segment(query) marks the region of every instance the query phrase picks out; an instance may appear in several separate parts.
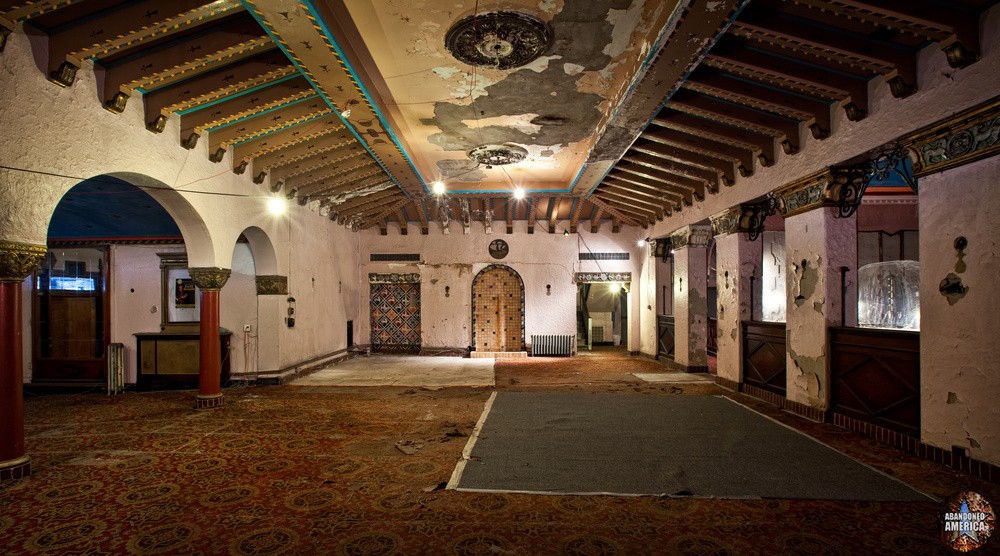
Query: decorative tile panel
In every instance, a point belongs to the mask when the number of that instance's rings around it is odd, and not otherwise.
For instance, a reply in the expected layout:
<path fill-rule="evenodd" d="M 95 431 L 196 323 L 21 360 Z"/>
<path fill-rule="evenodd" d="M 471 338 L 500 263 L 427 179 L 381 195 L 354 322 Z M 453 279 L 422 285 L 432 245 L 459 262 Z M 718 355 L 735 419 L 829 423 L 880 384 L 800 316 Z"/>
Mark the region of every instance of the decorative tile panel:
<path fill-rule="evenodd" d="M 407 273 L 403 274 L 395 273 L 386 274 L 374 273 L 369 273 L 369 280 L 370 284 L 383 283 L 393 284 L 398 283 L 420 283 L 420 273 Z"/>
<path fill-rule="evenodd" d="M 589 273 L 576 273 L 575 278 L 575 283 L 593 283 L 616 282 L 632 282 L 632 272 L 591 272 Z"/>
<path fill-rule="evenodd" d="M 419 351 L 421 342 L 420 321 L 420 284 L 416 281 L 401 283 L 371 283 L 370 290 L 371 347 L 376 351 L 401 352 Z"/>

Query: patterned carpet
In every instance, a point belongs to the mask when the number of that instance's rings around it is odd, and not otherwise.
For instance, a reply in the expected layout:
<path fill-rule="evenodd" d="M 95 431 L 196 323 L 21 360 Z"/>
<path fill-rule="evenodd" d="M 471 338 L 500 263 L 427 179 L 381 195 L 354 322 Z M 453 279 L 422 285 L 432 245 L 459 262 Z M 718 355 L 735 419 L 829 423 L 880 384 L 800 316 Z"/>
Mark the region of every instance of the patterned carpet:
<path fill-rule="evenodd" d="M 29 479 L 0 486 L 0 554 L 334 554 L 357 555 L 420 554 L 950 554 L 937 533 L 940 505 L 932 503 L 884 503 L 783 500 L 711 500 L 682 498 L 522 495 L 442 491 L 492 389 L 337 388 L 273 386 L 227 390 L 225 408 L 199 412 L 192 409 L 193 392 L 128 393 L 112 398 L 97 394 L 26 398 L 27 447 L 35 470 Z M 655 396 L 724 393 L 714 385 L 646 384 L 629 373 L 663 371 L 656 362 L 605 352 L 573 358 L 506 360 L 497 363 L 498 389 L 629 392 Z M 828 425 L 810 423 L 740 395 L 730 395 L 938 498 L 966 488 L 1000 501 L 1000 489 Z M 985 548 L 998 552 L 995 538 Z"/>

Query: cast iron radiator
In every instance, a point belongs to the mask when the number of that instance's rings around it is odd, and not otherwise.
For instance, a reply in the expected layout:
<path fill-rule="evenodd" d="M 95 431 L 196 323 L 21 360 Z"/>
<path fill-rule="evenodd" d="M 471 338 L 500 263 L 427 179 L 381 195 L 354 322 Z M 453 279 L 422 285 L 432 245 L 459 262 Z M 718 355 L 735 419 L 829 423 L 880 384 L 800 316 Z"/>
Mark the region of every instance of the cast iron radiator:
<path fill-rule="evenodd" d="M 108 364 L 107 375 L 107 390 L 109 395 L 119 394 L 125 386 L 125 359 L 124 344 L 120 343 L 112 343 L 108 345 L 107 364 Z"/>
<path fill-rule="evenodd" d="M 573 345 L 575 341 L 575 337 L 571 335 L 531 335 L 531 342 L 532 348 L 531 352 L 532 356 L 551 355 L 571 356 L 573 352 Z"/>

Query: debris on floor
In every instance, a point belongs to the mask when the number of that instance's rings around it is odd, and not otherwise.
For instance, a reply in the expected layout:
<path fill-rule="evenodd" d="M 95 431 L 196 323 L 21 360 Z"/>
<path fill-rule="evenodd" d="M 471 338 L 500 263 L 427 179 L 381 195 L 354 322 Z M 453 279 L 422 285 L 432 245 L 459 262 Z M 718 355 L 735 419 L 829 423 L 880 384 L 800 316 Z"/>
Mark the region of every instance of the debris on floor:
<path fill-rule="evenodd" d="M 402 440 L 395 443 L 395 447 L 401 452 L 407 455 L 412 455 L 424 447 L 424 443 L 410 440 Z"/>

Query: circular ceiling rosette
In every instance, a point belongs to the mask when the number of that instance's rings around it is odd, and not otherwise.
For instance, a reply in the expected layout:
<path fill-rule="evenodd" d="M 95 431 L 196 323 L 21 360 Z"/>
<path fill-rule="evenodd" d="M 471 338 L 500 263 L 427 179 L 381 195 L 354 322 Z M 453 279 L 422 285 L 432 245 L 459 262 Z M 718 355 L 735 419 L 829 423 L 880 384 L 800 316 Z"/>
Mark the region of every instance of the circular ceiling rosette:
<path fill-rule="evenodd" d="M 445 46 L 457 59 L 470 65 L 500 69 L 509 69 L 523 66 L 538 58 L 548 49 L 552 41 L 552 33 L 550 27 L 539 19 L 520 13 L 507 11 L 499 11 L 467 17 L 451 27 L 445 37 Z"/>

